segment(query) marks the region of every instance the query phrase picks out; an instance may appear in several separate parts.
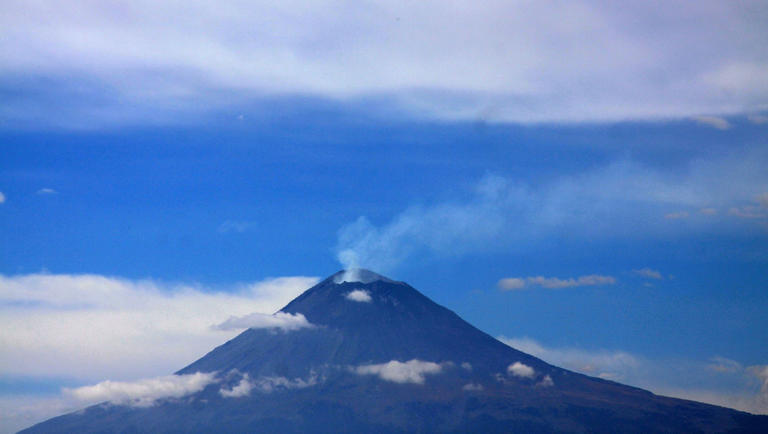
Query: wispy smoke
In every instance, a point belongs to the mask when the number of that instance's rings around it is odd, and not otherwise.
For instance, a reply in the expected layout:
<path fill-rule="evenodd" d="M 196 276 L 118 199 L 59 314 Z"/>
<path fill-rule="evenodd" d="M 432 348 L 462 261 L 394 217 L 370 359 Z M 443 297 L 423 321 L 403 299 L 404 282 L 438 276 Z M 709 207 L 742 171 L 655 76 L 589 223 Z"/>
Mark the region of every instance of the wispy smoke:
<path fill-rule="evenodd" d="M 340 229 L 337 247 L 338 259 L 346 269 L 362 267 L 380 271 L 390 270 L 403 261 L 415 251 L 425 247 L 434 251 L 450 251 L 457 254 L 478 246 L 503 230 L 506 220 L 504 213 L 515 205 L 508 200 L 510 195 L 518 196 L 526 194 L 508 185 L 506 179 L 490 176 L 483 179 L 477 189 L 475 197 L 464 203 L 447 203 L 429 207 L 415 206 L 406 210 L 389 223 L 381 227 L 376 227 L 364 216 Z"/>
<path fill-rule="evenodd" d="M 417 253 L 456 255 L 503 248 L 507 251 L 524 248 L 535 240 L 564 234 L 594 238 L 609 237 L 641 237 L 676 234 L 693 231 L 730 230 L 747 221 L 729 216 L 718 220 L 697 211 L 705 207 L 759 207 L 768 181 L 768 172 L 763 171 L 768 162 L 768 152 L 758 150 L 744 152 L 726 157 L 694 160 L 684 169 L 665 170 L 647 167 L 631 161 L 622 160 L 588 172 L 559 178 L 537 185 L 518 182 L 508 178 L 492 175 L 482 178 L 468 196 L 458 200 L 425 206 L 411 206 L 386 224 L 376 225 L 363 216 L 340 229 L 336 249 L 338 259 L 347 269 L 361 267 L 384 272 L 389 271 Z M 665 219 L 671 213 L 686 213 L 685 221 Z"/>

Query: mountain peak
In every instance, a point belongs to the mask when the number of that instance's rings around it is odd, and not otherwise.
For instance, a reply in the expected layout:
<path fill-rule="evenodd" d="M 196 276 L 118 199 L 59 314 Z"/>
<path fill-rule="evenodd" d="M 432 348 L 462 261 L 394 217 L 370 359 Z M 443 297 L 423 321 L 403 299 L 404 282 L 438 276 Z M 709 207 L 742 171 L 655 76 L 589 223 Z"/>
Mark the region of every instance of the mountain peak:
<path fill-rule="evenodd" d="M 331 276 L 334 283 L 339 284 L 346 282 L 351 283 L 361 283 L 365 284 L 377 281 L 383 281 L 389 283 L 398 283 L 393 280 L 364 268 L 350 268 L 338 272 Z"/>

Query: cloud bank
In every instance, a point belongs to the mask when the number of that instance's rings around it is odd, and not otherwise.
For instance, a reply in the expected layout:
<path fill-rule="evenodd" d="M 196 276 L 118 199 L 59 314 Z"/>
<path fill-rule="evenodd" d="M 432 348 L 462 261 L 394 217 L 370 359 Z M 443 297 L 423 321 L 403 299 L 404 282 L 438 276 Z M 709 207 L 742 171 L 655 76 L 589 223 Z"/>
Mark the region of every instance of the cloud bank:
<path fill-rule="evenodd" d="M 442 365 L 432 362 L 422 361 L 414 359 L 406 362 L 402 362 L 395 360 L 381 364 L 375 364 L 363 365 L 353 368 L 353 372 L 362 375 L 375 375 L 384 380 L 392 382 L 404 384 L 405 383 L 424 384 L 426 375 L 439 374 L 442 370 Z"/>
<path fill-rule="evenodd" d="M 768 101 L 768 61 L 763 48 L 768 45 L 764 2 L 684 1 L 662 7 L 655 2 L 627 1 L 614 5 L 596 1 L 553 3 L 524 0 L 445 4 L 439 1 L 368 3 L 289 1 L 277 3 L 230 0 L 214 4 L 199 0 L 137 0 L 128 5 L 117 1 L 87 2 L 74 7 L 62 2 L 9 0 L 0 5 L 0 55 L 5 60 L 0 68 L 2 86 L 19 90 L 0 112 L 12 125 L 46 118 L 67 126 L 127 122 L 169 122 L 196 107 L 218 108 L 252 98 L 305 94 L 338 101 L 387 100 L 394 111 L 436 118 L 526 122 L 568 122 L 685 117 L 713 118 L 728 113 L 760 113 Z M 49 90 L 35 92 L 43 83 L 51 83 Z M 59 117 L 45 115 L 59 110 Z"/>
<path fill-rule="evenodd" d="M 254 312 L 275 312 L 319 280 L 314 277 L 282 277 L 211 290 L 197 285 L 172 284 L 152 281 L 138 281 L 95 275 L 32 274 L 0 277 L 0 349 L 0 375 L 72 378 L 80 381 L 95 382 L 107 378 L 122 380 L 153 377 L 175 371 L 236 334 L 236 330 L 224 331 L 211 329 L 211 324 L 220 324 L 231 316 L 244 317 Z M 275 320 L 288 328 L 303 324 L 300 317 L 277 316 Z"/>
<path fill-rule="evenodd" d="M 131 382 L 104 381 L 92 386 L 88 386 L 71 389 L 64 389 L 64 394 L 71 396 L 78 400 L 89 403 L 107 401 L 114 404 L 141 407 L 148 407 L 153 405 L 159 400 L 169 398 L 178 398 L 201 391 L 208 385 L 217 381 L 214 373 L 202 373 L 198 372 L 190 375 L 170 375 Z"/>
<path fill-rule="evenodd" d="M 315 327 L 309 323 L 303 314 L 299 313 L 294 314 L 282 312 L 278 312 L 272 315 L 268 314 L 254 313 L 238 317 L 232 316 L 225 321 L 212 327 L 217 330 L 240 330 L 248 328 L 257 329 L 273 329 L 287 332 L 301 329 Z"/>
<path fill-rule="evenodd" d="M 760 224 L 768 221 L 768 208 L 760 202 L 768 183 L 768 153 L 764 148 L 735 151 L 725 156 L 696 158 L 681 168 L 670 170 L 651 167 L 628 160 L 620 160 L 574 175 L 565 175 L 535 185 L 508 177 L 488 175 L 479 180 L 472 188 L 453 200 L 425 205 L 413 205 L 378 226 L 363 216 L 339 229 L 336 248 L 337 258 L 345 268 L 363 267 L 385 272 L 390 271 L 417 254 L 429 253 L 441 256 L 460 256 L 468 253 L 519 250 L 535 241 L 558 236 L 595 240 L 681 236 L 685 234 L 761 230 Z M 735 209 L 730 215 L 716 217 L 698 212 L 702 208 Z M 683 219 L 665 219 L 671 212 L 688 217 Z M 510 285 L 528 284 L 527 280 L 506 283 Z M 541 280 L 539 284 L 560 284 Z M 579 284 L 577 279 L 564 285 Z"/>

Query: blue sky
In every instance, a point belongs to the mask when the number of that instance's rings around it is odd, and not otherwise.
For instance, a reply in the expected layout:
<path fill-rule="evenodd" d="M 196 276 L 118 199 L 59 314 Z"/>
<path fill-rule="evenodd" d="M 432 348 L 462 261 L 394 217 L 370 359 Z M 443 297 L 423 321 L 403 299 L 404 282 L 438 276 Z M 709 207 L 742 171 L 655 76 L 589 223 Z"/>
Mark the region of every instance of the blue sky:
<path fill-rule="evenodd" d="M 316 280 L 349 265 L 363 266 L 407 282 L 487 332 L 555 364 L 664 393 L 768 412 L 768 169 L 768 34 L 763 27 L 768 10 L 763 2 L 626 3 L 622 10 L 596 3 L 489 2 L 486 6 L 318 3 L 254 4 L 157 1 L 131 4 L 81 2 L 69 8 L 53 2 L 7 2 L 2 5 L 0 91 L 0 315 L 10 326 L 0 333 L 0 408 L 10 430 L 76 406 L 58 392 L 107 379 L 129 380 L 171 373 L 237 333 L 210 329 L 233 315 L 273 312 Z M 61 360 L 53 370 L 38 361 Z"/>

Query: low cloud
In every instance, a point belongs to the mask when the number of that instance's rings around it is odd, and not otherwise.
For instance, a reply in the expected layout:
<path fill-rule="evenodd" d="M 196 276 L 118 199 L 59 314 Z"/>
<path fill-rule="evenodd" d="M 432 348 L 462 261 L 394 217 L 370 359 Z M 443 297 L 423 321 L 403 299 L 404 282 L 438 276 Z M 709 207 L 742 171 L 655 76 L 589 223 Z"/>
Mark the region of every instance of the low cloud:
<path fill-rule="evenodd" d="M 345 298 L 352 301 L 369 303 L 373 300 L 368 291 L 364 290 L 357 289 L 350 292 L 346 294 Z"/>
<path fill-rule="evenodd" d="M 768 116 L 764 115 L 750 115 L 749 114 L 748 119 L 751 123 L 758 125 L 760 125 L 768 123 Z"/>
<path fill-rule="evenodd" d="M 558 289 L 585 286 L 610 285 L 616 283 L 616 279 L 612 276 L 594 275 L 588 275 L 575 278 L 567 278 L 563 279 L 554 277 L 549 277 L 537 276 L 521 278 L 505 278 L 498 281 L 497 286 L 503 290 L 518 290 L 536 286 L 548 289 Z"/>
<path fill-rule="evenodd" d="M 317 374 L 311 373 L 307 379 L 298 378 L 290 379 L 286 377 L 278 376 L 267 376 L 259 378 L 255 383 L 255 388 L 265 393 L 270 393 L 277 390 L 290 389 L 300 389 L 316 385 L 319 382 Z"/>
<path fill-rule="evenodd" d="M 212 329 L 210 324 L 219 324 L 231 316 L 242 317 L 254 312 L 275 312 L 319 280 L 314 277 L 282 277 L 211 290 L 199 285 L 176 284 L 145 280 L 132 280 L 96 275 L 31 274 L 0 277 L 0 344 L 0 376 L 26 376 L 63 377 L 85 382 L 95 382 L 105 378 L 120 380 L 152 377 L 176 371 L 238 333 L 234 329 L 227 332 Z M 301 317 L 293 317 L 294 325 L 302 324 Z"/>
<path fill-rule="evenodd" d="M 222 387 L 219 391 L 222 397 L 227 398 L 235 398 L 242 397 L 250 395 L 253 385 L 250 380 L 249 376 L 246 372 L 242 377 L 238 384 L 229 389 L 224 387 Z"/>
<path fill-rule="evenodd" d="M 387 363 L 379 364 L 362 365 L 353 368 L 353 372 L 362 375 L 377 375 L 383 380 L 399 383 L 403 383 L 424 384 L 426 375 L 432 375 L 440 373 L 443 369 L 440 364 L 414 359 L 406 362 L 402 362 L 394 360 Z"/>
<path fill-rule="evenodd" d="M 550 376 L 549 375 L 545 375 L 542 379 L 537 385 L 539 387 L 552 387 L 554 386 L 554 382 Z"/>
<path fill-rule="evenodd" d="M 547 347 L 530 338 L 509 338 L 502 336 L 497 339 L 514 348 L 542 359 L 549 363 L 586 374 L 598 376 L 607 375 L 618 379 L 635 372 L 641 363 L 639 358 L 626 352 L 602 350 L 591 351 L 573 348 L 553 348 Z"/>
<path fill-rule="evenodd" d="M 320 379 L 313 370 L 306 379 L 302 378 L 297 378 L 291 379 L 281 376 L 261 376 L 253 380 L 248 373 L 243 374 L 237 384 L 231 387 L 222 387 L 219 391 L 220 395 L 225 398 L 236 398 L 248 396 L 254 391 L 262 393 L 270 393 L 281 390 L 301 389 L 313 386 L 319 383 Z M 236 370 L 229 374 L 236 374 Z"/>
<path fill-rule="evenodd" d="M 705 361 L 672 359 L 654 360 L 624 351 L 616 350 L 550 347 L 529 338 L 507 338 L 502 336 L 498 339 L 514 348 L 537 357 L 556 366 L 608 380 L 616 381 L 650 390 L 657 394 L 699 401 L 728 407 L 759 414 L 768 414 L 768 365 L 745 366 L 738 362 L 724 357 L 714 357 Z M 692 388 L 690 384 L 695 384 L 697 388 Z"/>
<path fill-rule="evenodd" d="M 69 389 L 64 389 L 64 394 L 71 396 L 78 400 L 90 403 L 106 401 L 116 404 L 143 407 L 153 406 L 158 400 L 169 398 L 178 398 L 201 391 L 208 385 L 217 381 L 214 373 L 197 373 L 186 375 L 171 375 L 128 382 L 104 381 L 95 385 Z"/>
<path fill-rule="evenodd" d="M 702 125 L 708 126 L 716 129 L 723 130 L 727 130 L 731 128 L 731 124 L 725 119 L 720 117 L 712 116 L 696 116 L 691 119 Z"/>
<path fill-rule="evenodd" d="M 59 193 L 55 190 L 51 188 L 40 188 L 36 193 L 36 194 L 41 195 L 49 195 L 55 194 Z"/>
<path fill-rule="evenodd" d="M 508 374 L 518 377 L 525 378 L 533 378 L 535 375 L 535 371 L 533 368 L 518 361 L 513 363 L 508 366 L 507 370 Z"/>
<path fill-rule="evenodd" d="M 304 328 L 310 328 L 314 326 L 309 323 L 303 314 L 299 313 L 294 314 L 282 312 L 278 312 L 274 314 L 253 313 L 246 315 L 237 317 L 233 316 L 223 322 L 212 327 L 217 330 L 240 330 L 248 328 L 255 329 L 274 329 L 284 331 L 292 331 Z"/>
<path fill-rule="evenodd" d="M 662 275 L 659 271 L 648 268 L 643 268 L 641 269 L 633 270 L 633 273 L 642 277 L 650 279 L 655 279 L 659 280 L 664 278 L 663 277 Z"/>
<path fill-rule="evenodd" d="M 6 201 L 6 197 L 3 192 L 0 192 L 0 204 L 4 203 Z"/>

